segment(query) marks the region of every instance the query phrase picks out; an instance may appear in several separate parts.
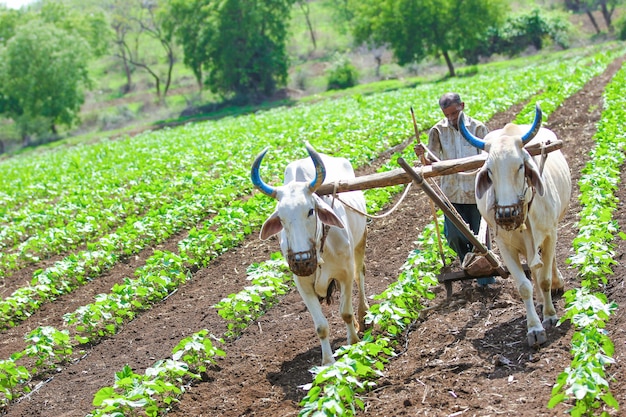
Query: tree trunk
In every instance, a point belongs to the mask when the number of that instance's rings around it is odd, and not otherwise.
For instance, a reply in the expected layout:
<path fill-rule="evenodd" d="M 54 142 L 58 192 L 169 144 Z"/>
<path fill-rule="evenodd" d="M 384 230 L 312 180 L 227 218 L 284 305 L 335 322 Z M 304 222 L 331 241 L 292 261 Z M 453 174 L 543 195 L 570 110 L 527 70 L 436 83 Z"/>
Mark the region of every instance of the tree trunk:
<path fill-rule="evenodd" d="M 456 76 L 454 67 L 447 50 L 444 50 L 443 53 L 447 66 L 448 66 L 449 74 L 450 77 L 454 77 Z"/>
<path fill-rule="evenodd" d="M 315 51 L 317 47 L 316 44 L 316 39 L 315 35 L 310 18 L 310 9 L 308 5 L 307 0 L 299 0 L 298 3 L 305 17 L 306 23 L 309 30 L 309 31 L 313 46 L 313 51 Z"/>
<path fill-rule="evenodd" d="M 165 102 L 165 98 L 168 92 L 171 85 L 172 76 L 173 68 L 175 62 L 175 58 L 173 50 L 169 42 L 168 43 L 165 39 L 161 39 L 161 42 L 167 54 L 168 66 L 167 74 L 165 82 L 164 90 L 162 96 L 162 101 Z"/>
<path fill-rule="evenodd" d="M 597 34 L 600 34 L 601 32 L 599 27 L 591 11 L 587 9 L 586 12 L 586 13 L 595 29 Z"/>
<path fill-rule="evenodd" d="M 609 10 L 607 6 L 607 2 L 602 0 L 601 5 L 601 11 L 605 21 L 607 28 L 610 33 L 613 33 L 614 29 L 612 25 L 612 15 L 614 11 L 614 5 L 613 8 Z"/>
<path fill-rule="evenodd" d="M 125 94 L 130 92 L 132 89 L 132 73 L 128 60 L 125 56 L 123 60 L 124 69 L 126 77 L 126 84 L 123 89 Z"/>

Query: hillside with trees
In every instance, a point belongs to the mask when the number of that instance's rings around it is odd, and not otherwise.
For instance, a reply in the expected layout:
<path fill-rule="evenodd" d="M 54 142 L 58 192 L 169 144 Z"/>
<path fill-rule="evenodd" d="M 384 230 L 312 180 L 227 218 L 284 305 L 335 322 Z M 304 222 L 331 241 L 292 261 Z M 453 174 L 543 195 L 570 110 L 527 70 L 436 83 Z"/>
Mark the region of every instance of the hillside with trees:
<path fill-rule="evenodd" d="M 100 135 L 117 136 L 195 118 L 216 117 L 289 102 L 313 94 L 336 94 L 339 90 L 391 79 L 397 81 L 379 88 L 397 88 L 417 83 L 424 77 L 455 77 L 460 69 L 490 60 L 504 59 L 548 48 L 561 50 L 580 43 L 601 42 L 622 35 L 624 24 L 618 17 L 623 0 L 538 2 L 529 8 L 507 0 L 474 1 L 446 0 L 419 2 L 415 0 L 245 0 L 151 0 L 59 1 L 41 0 L 17 11 L 0 6 L 0 147 L 1 153 L 71 137 L 74 141 L 92 140 Z M 591 24 L 591 35 L 583 29 Z"/>

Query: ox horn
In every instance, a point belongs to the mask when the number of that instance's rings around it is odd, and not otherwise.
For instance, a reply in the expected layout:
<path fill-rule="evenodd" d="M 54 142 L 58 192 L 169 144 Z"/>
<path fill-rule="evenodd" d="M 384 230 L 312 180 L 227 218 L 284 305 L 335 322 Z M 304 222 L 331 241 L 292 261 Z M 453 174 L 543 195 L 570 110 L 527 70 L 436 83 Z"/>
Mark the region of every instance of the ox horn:
<path fill-rule="evenodd" d="M 315 151 L 308 141 L 305 141 L 305 145 L 308 152 L 310 156 L 313 161 L 315 168 L 316 176 L 311 182 L 309 186 L 311 192 L 315 192 L 323 183 L 326 175 L 326 170 L 320 155 L 317 151 Z"/>
<path fill-rule="evenodd" d="M 541 126 L 542 118 L 542 112 L 538 103 L 536 103 L 535 110 L 535 117 L 532 125 L 529 131 L 521 138 L 524 145 L 525 144 L 535 137 L 539 130 Z"/>
<path fill-rule="evenodd" d="M 252 182 L 257 189 L 263 193 L 273 198 L 276 198 L 276 189 L 270 186 L 263 181 L 260 176 L 259 169 L 262 161 L 265 155 L 269 149 L 269 147 L 267 147 L 258 154 L 254 161 L 252 165 L 251 172 L 251 178 Z"/>
<path fill-rule="evenodd" d="M 485 141 L 479 138 L 468 131 L 465 125 L 464 120 L 464 115 L 462 111 L 461 111 L 458 118 L 458 124 L 461 135 L 472 145 L 480 150 L 484 150 L 485 146 Z"/>

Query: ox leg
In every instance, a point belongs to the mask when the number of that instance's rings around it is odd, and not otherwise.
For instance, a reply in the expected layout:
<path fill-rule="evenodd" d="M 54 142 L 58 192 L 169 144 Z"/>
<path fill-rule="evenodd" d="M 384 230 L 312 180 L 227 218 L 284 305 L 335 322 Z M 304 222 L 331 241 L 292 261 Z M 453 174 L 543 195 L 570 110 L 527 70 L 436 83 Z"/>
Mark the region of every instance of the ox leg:
<path fill-rule="evenodd" d="M 544 263 L 543 267 L 539 268 L 536 275 L 538 281 L 538 285 L 543 297 L 543 324 L 545 328 L 551 327 L 557 323 L 558 319 L 552 299 L 551 287 L 554 280 L 561 280 L 562 284 L 562 278 L 557 269 L 557 275 L 553 275 L 556 268 L 555 262 L 555 240 L 550 237 L 547 237 L 542 248 L 542 253 L 544 256 Z"/>
<path fill-rule="evenodd" d="M 557 266 L 556 258 L 554 255 L 552 262 L 552 282 L 551 289 L 552 295 L 559 295 L 563 294 L 564 290 L 564 280 L 562 275 L 560 271 Z"/>
<path fill-rule="evenodd" d="M 365 236 L 355 249 L 356 280 L 358 293 L 358 305 L 357 316 L 358 330 L 364 331 L 365 327 L 364 318 L 369 306 L 365 294 L 365 266 L 364 262 L 366 241 Z"/>
<path fill-rule="evenodd" d="M 498 246 L 500 250 L 503 260 L 515 282 L 516 287 L 523 301 L 526 310 L 527 324 L 527 341 L 530 346 L 534 346 L 545 343 L 547 339 L 546 333 L 543 327 L 534 305 L 533 294 L 533 283 L 527 279 L 519 260 L 517 253 L 511 253 L 502 242 L 498 242 Z"/>
<path fill-rule="evenodd" d="M 332 350 L 329 339 L 329 327 L 328 322 L 323 313 L 322 308 L 314 287 L 315 275 L 308 277 L 299 277 L 294 275 L 294 279 L 297 288 L 308 310 L 312 317 L 316 331 L 321 344 L 322 356 L 322 365 L 327 365 L 334 362 Z"/>
<path fill-rule="evenodd" d="M 345 323 L 347 328 L 347 342 L 350 344 L 358 343 L 360 339 L 357 333 L 358 325 L 355 319 L 353 311 L 352 299 L 353 279 L 355 270 L 350 274 L 341 273 L 343 276 L 336 280 L 339 284 L 341 292 L 340 301 L 340 312 L 342 319 Z"/>

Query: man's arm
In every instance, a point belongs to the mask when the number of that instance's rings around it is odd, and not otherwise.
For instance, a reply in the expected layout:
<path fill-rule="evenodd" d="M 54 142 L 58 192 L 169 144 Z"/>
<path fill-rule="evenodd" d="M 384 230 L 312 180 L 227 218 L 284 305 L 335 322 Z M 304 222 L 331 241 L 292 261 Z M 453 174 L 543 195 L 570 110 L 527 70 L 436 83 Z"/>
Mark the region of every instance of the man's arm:
<path fill-rule="evenodd" d="M 429 165 L 433 162 L 439 162 L 439 156 L 441 152 L 441 145 L 439 133 L 438 128 L 434 127 L 430 129 L 428 136 L 428 147 L 420 143 L 415 147 L 420 146 L 423 150 L 421 154 L 418 154 L 418 150 L 414 150 L 419 157 L 423 153 L 425 156 L 426 164 Z"/>

